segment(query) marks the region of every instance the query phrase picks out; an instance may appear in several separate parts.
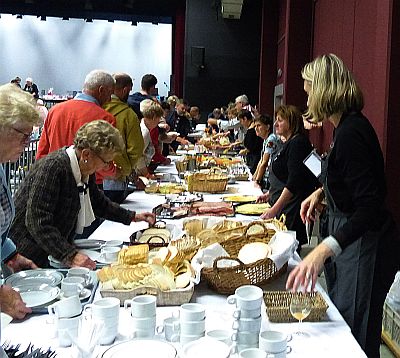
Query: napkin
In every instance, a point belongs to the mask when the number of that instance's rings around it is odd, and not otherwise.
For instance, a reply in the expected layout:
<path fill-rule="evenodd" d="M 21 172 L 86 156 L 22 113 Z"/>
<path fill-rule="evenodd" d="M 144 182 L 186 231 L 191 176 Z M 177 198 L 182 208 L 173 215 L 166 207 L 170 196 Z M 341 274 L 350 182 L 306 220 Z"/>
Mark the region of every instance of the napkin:
<path fill-rule="evenodd" d="M 210 245 L 203 249 L 200 249 L 192 259 L 191 264 L 195 271 L 195 277 L 193 281 L 196 285 L 200 282 L 200 278 L 201 270 L 204 267 L 209 268 L 213 267 L 213 264 L 216 258 L 221 257 L 229 257 L 229 255 L 223 247 L 219 243 L 215 243 Z M 238 265 L 237 261 L 226 260 L 222 260 L 218 262 L 218 267 L 232 267 Z"/>
<path fill-rule="evenodd" d="M 272 254 L 269 257 L 274 263 L 278 270 L 292 257 L 298 245 L 298 241 L 296 239 L 296 232 L 292 231 L 277 231 L 270 241 L 269 244 L 272 250 Z"/>

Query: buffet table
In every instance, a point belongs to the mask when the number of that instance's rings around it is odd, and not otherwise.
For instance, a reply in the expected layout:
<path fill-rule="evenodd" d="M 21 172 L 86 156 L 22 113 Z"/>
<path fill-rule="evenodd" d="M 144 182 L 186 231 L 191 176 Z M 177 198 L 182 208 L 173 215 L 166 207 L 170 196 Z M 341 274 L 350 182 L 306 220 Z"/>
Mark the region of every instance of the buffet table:
<path fill-rule="evenodd" d="M 327 295 L 318 284 L 317 288 L 321 293 L 329 306 L 326 317 L 322 322 L 314 323 L 302 322 L 302 330 L 308 333 L 307 337 L 294 336 L 289 343 L 293 351 L 286 356 L 293 358 L 302 357 L 365 357 L 364 353 L 352 335 L 349 328 Z M 73 348 L 60 348 L 55 333 L 54 325 L 50 322 L 47 315 L 32 315 L 20 322 L 13 322 L 2 330 L 2 342 L 8 341 L 25 345 L 31 342 L 37 347 L 50 348 L 57 350 L 57 357 L 73 357 L 76 353 Z M 200 303 L 206 305 L 206 330 L 218 329 L 231 330 L 233 322 L 233 305 L 229 305 L 226 300 L 226 296 L 215 293 L 205 283 L 200 283 L 195 289 L 191 302 Z M 148 226 L 144 223 L 133 223 L 129 226 L 106 221 L 89 238 L 105 240 L 122 239 L 128 243 L 131 234 Z M 156 206 L 164 202 L 166 198 L 162 195 L 148 194 L 142 192 L 135 192 L 128 197 L 122 206 L 138 211 L 150 211 Z M 132 332 L 132 325 L 129 310 L 120 307 L 119 335 L 116 342 L 129 339 Z M 280 331 L 289 334 L 297 330 L 297 323 L 270 323 L 263 309 L 262 331 L 268 329 Z M 232 194 L 236 193 L 250 195 L 257 195 L 261 192 L 249 182 L 241 182 L 228 186 L 228 192 Z M 287 273 L 275 280 L 261 287 L 265 290 L 284 290 Z M 157 307 L 157 325 L 161 324 L 163 320 L 171 315 L 179 307 Z M 204 195 L 204 201 L 221 201 L 221 194 Z M 176 173 L 174 165 L 161 167 L 159 171 L 170 173 Z M 299 259 L 297 255 L 289 261 L 288 272 L 295 266 Z M 182 225 L 182 219 L 168 220 L 168 222 L 178 226 Z M 235 220 L 248 220 L 255 217 L 236 215 Z M 107 347 L 97 347 L 97 353 L 104 351 Z M 95 298 L 101 296 L 98 291 Z"/>

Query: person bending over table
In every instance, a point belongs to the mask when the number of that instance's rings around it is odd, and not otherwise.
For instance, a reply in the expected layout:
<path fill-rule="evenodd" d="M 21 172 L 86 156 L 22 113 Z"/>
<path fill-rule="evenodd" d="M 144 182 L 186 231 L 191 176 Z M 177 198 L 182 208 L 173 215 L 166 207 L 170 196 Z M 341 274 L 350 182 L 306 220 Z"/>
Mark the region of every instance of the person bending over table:
<path fill-rule="evenodd" d="M 399 233 L 393 220 L 385 205 L 386 189 L 384 170 L 384 161 L 378 138 L 370 122 L 361 112 L 363 108 L 363 95 L 352 74 L 337 55 L 330 54 L 318 57 L 303 68 L 304 88 L 308 95 L 308 109 L 304 117 L 314 122 L 330 121 L 335 127 L 330 151 L 323 163 L 323 189 L 316 190 L 302 203 L 300 215 L 304 222 L 314 221 L 316 210 L 321 210 L 321 202 L 325 197 L 328 208 L 328 236 L 290 273 L 286 285 L 288 289 L 296 290 L 301 285 L 306 288 L 311 280 L 312 290 L 324 265 L 329 296 L 351 329 L 353 334 L 368 357 L 379 357 L 383 305 L 387 293 L 400 264 L 399 254 L 400 250 Z"/>
<path fill-rule="evenodd" d="M 262 214 L 260 218 L 267 219 L 275 217 L 279 217 L 284 213 L 286 217 L 286 225 L 288 230 L 296 231 L 296 237 L 299 242 L 298 252 L 301 248 L 301 245 L 307 243 L 306 228 L 300 217 L 299 213 L 301 202 L 319 186 L 318 180 L 304 164 L 303 160 L 309 155 L 312 150 L 312 146 L 304 131 L 302 115 L 297 107 L 289 105 L 281 105 L 276 111 L 274 124 L 276 135 L 280 136 L 284 142 L 278 151 L 273 155 L 268 178 L 270 185 L 269 191 L 258 198 L 258 202 L 263 202 L 268 201 L 271 207 Z"/>
<path fill-rule="evenodd" d="M 127 210 L 109 200 L 96 186 L 94 173 L 104 167 L 109 166 L 115 154 L 123 148 L 123 141 L 118 130 L 104 120 L 97 120 L 83 125 L 76 134 L 73 146 L 62 148 L 37 161 L 32 167 L 25 178 L 15 196 L 16 212 L 15 219 L 10 230 L 10 236 L 15 240 L 18 250 L 42 267 L 48 267 L 48 255 L 68 266 L 80 266 L 95 269 L 97 264 L 83 253 L 79 252 L 74 243 L 74 236 L 80 233 L 95 220 L 95 216 L 129 225 L 131 221 L 146 221 L 153 225 L 155 219 L 154 214 L 146 212 L 138 214 L 132 211 Z"/>
<path fill-rule="evenodd" d="M 264 192 L 269 188 L 269 184 L 268 179 L 269 171 L 268 167 L 270 162 L 271 155 L 272 156 L 281 144 L 280 139 L 272 132 L 273 128 L 273 118 L 268 115 L 260 114 L 255 117 L 255 129 L 257 136 L 263 139 L 263 145 L 261 153 L 261 158 L 253 175 L 252 179 L 255 183 L 255 186 L 261 188 Z"/>
<path fill-rule="evenodd" d="M 33 126 L 40 123 L 40 118 L 39 113 L 36 108 L 36 100 L 28 93 L 23 91 L 18 87 L 12 84 L 0 85 L 0 163 L 16 162 L 25 148 L 29 143 Z M 4 262 L 11 271 L 16 272 L 25 269 L 34 269 L 38 267 L 30 260 L 18 253 L 15 245 L 8 236 L 9 228 L 14 217 L 15 209 L 8 183 L 7 177 L 2 165 L 0 165 L 0 224 L 1 244 L 0 248 L 1 258 L 1 262 Z M 1 311 L 8 314 L 14 318 L 23 319 L 25 315 L 31 311 L 22 300 L 20 294 L 7 285 L 0 285 L 0 303 Z"/>

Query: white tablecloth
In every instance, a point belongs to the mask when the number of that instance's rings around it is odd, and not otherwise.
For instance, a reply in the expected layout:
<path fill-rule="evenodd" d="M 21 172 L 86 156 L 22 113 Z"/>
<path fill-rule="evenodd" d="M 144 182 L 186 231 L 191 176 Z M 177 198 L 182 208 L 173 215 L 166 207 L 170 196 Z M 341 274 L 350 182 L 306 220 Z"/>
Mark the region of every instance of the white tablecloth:
<path fill-rule="evenodd" d="M 289 343 L 293 350 L 288 356 L 289 358 L 306 357 L 353 357 L 366 357 L 351 333 L 349 328 L 322 288 L 317 287 L 329 305 L 326 318 L 323 322 L 313 323 L 303 322 L 302 329 L 311 335 L 305 338 L 294 336 Z M 57 350 L 58 357 L 71 357 L 73 353 L 72 348 L 59 348 L 53 325 L 48 322 L 48 315 L 35 315 L 19 322 L 13 322 L 2 331 L 2 342 L 8 341 L 25 345 L 31 342 L 38 347 L 51 347 Z M 206 305 L 206 330 L 217 329 L 231 329 L 233 321 L 232 317 L 233 307 L 226 302 L 226 296 L 217 294 L 210 289 L 202 282 L 196 289 L 191 302 L 197 302 Z M 91 238 L 104 240 L 121 239 L 128 241 L 131 234 L 147 226 L 143 223 L 135 223 L 128 226 L 106 221 L 92 234 Z M 129 196 L 123 206 L 138 211 L 150 211 L 156 206 L 164 202 L 164 196 L 146 194 L 142 192 L 135 192 Z M 270 323 L 264 311 L 263 315 L 262 330 L 269 329 L 281 331 L 289 334 L 297 329 L 297 323 Z M 127 339 L 131 333 L 131 318 L 128 311 L 121 308 L 120 313 L 119 336 L 118 340 Z M 261 192 L 248 182 L 240 182 L 229 186 L 230 192 L 238 192 L 243 194 L 256 195 Z M 170 316 L 178 307 L 157 307 L 157 324 L 161 324 L 164 318 Z M 267 290 L 284 290 L 287 275 L 283 275 L 277 280 L 263 286 Z M 221 195 L 204 195 L 204 201 L 221 201 Z M 173 164 L 167 167 L 161 167 L 159 171 L 172 173 L 176 172 Z M 249 220 L 249 216 L 237 215 L 236 220 Z M 177 225 L 182 225 L 182 219 L 169 221 Z M 289 261 L 289 271 L 296 263 L 296 259 Z M 107 348 L 101 347 L 100 351 Z"/>

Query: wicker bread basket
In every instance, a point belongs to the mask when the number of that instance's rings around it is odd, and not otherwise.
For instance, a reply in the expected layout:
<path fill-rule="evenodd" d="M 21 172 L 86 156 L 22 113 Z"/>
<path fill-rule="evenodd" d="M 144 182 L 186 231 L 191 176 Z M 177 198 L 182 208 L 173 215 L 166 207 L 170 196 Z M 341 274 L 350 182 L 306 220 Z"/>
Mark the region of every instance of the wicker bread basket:
<path fill-rule="evenodd" d="M 215 167 L 210 169 L 208 173 L 196 173 L 192 174 L 187 177 L 188 191 L 193 192 L 205 192 L 212 193 L 225 192 L 228 181 L 228 176 L 222 173 L 220 168 Z"/>
<path fill-rule="evenodd" d="M 283 291 L 264 291 L 264 299 L 266 307 L 268 317 L 271 322 L 293 322 L 298 321 L 290 314 L 290 302 L 293 296 L 303 294 L 301 293 L 295 293 Z M 308 317 L 303 320 L 305 321 L 321 321 L 325 317 L 328 306 L 322 296 L 319 292 L 304 293 L 310 296 L 313 304 L 312 307 L 311 312 Z"/>
<path fill-rule="evenodd" d="M 287 271 L 287 263 L 278 271 L 273 261 L 269 258 L 262 259 L 250 264 L 245 264 L 238 259 L 238 254 L 241 248 L 248 243 L 259 242 L 268 243 L 274 234 L 274 230 L 268 230 L 262 222 L 254 222 L 247 226 L 244 235 L 220 243 L 223 248 L 228 252 L 229 257 L 220 257 L 214 260 L 213 268 L 202 268 L 202 278 L 214 289 L 219 293 L 224 294 L 232 294 L 239 286 L 252 284 L 258 285 L 274 279 L 283 273 Z M 256 225 L 264 225 L 265 230 L 263 234 L 251 235 L 248 234 L 250 228 Z M 238 265 L 231 267 L 219 267 L 218 262 L 222 260 L 228 260 L 235 261 Z"/>
<path fill-rule="evenodd" d="M 194 284 L 190 282 L 189 286 L 183 289 L 176 289 L 168 291 L 161 291 L 160 289 L 153 287 L 143 286 L 128 290 L 116 290 L 100 289 L 100 293 L 102 297 L 114 297 L 119 298 L 122 306 L 125 300 L 131 299 L 136 296 L 146 294 L 153 295 L 157 297 L 157 306 L 174 306 L 179 305 L 190 302 L 192 296 L 194 291 Z"/>

